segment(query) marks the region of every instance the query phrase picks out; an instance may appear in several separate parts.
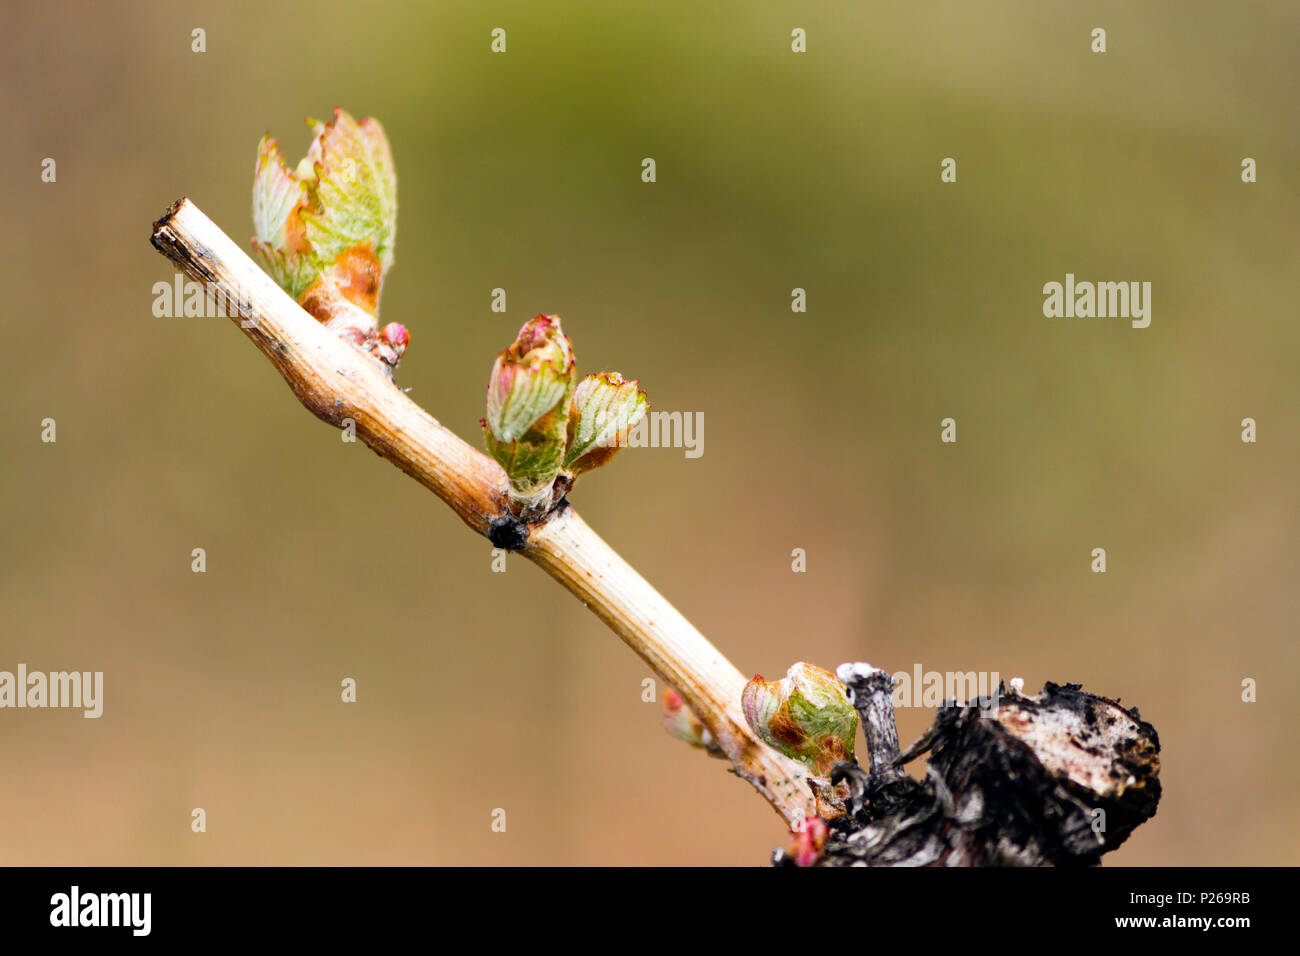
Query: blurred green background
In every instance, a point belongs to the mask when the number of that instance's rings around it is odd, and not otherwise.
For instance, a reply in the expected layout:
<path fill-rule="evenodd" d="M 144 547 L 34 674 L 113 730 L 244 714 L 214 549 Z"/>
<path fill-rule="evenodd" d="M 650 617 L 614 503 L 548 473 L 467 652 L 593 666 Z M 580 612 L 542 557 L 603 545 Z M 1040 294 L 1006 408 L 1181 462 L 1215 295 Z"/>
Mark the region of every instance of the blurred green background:
<path fill-rule="evenodd" d="M 382 315 L 413 333 L 398 379 L 433 414 L 475 444 L 489 364 L 532 313 L 560 313 L 584 372 L 610 368 L 641 379 L 657 409 L 704 412 L 705 455 L 640 449 L 581 482 L 573 501 L 586 518 L 746 672 L 778 677 L 791 662 L 863 659 L 892 670 L 994 670 L 1027 683 L 1071 680 L 1140 708 L 1161 732 L 1165 794 L 1158 816 L 1107 861 L 1131 865 L 1298 863 L 1298 507 L 1297 38 L 1296 3 L 659 3 L 12 4 L 0 35 L 4 116 L 4 415 L 0 422 L 0 668 L 104 670 L 105 715 L 97 722 L 68 711 L 0 711 L 0 861 L 30 864 L 761 864 L 786 833 L 765 803 L 717 763 L 668 738 L 640 688 L 647 668 L 567 594 L 521 558 L 493 575 L 488 545 L 417 484 L 311 417 L 228 320 L 154 318 L 152 284 L 174 274 L 148 243 L 151 222 L 185 194 L 242 244 L 250 234 L 250 185 L 257 138 L 272 130 L 293 163 L 309 143 L 304 119 L 340 106 L 383 122 L 396 152 L 401 217 Z M 1043 318 L 1041 286 L 1064 277 L 1153 282 L 1153 324 Z M 902 710 L 900 735 L 914 739 L 933 713 Z M 1091 548 L 1107 548 L 1109 573 L 1089 573 Z M 338 702 L 342 677 L 358 679 L 358 703 Z M 1259 444 L 1239 441 L 1244 416 L 1258 420 Z M 490 29 L 507 29 L 508 53 L 489 52 Z M 945 416 L 958 420 L 958 444 L 938 442 Z M 1244 156 L 1258 160 L 1259 183 L 1239 181 Z M 938 181 L 945 156 L 958 159 L 958 183 Z M 206 808 L 208 833 L 190 833 L 191 808 Z M 808 313 L 790 313 L 792 288 L 808 290 Z M 1095 26 L 1108 30 L 1108 53 L 1088 51 Z M 39 442 L 42 418 L 57 419 L 57 444 Z M 40 182 L 41 158 L 57 159 L 57 184 Z M 507 289 L 508 313 L 489 311 L 492 288 Z M 190 572 L 193 547 L 207 548 L 208 573 Z M 792 28 L 807 30 L 808 53 L 790 52 Z M 790 572 L 794 547 L 807 549 L 807 574 Z M 639 180 L 645 156 L 657 159 L 657 183 Z M 1259 681 L 1258 703 L 1240 701 L 1246 677 Z M 207 53 L 191 53 L 193 28 L 206 30 Z"/>

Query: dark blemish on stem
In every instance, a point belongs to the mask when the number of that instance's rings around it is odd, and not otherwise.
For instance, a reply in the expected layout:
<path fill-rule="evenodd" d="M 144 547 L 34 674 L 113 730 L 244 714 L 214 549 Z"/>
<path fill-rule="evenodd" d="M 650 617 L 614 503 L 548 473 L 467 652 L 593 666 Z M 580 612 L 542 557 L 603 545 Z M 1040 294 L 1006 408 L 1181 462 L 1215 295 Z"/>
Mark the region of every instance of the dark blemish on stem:
<path fill-rule="evenodd" d="M 507 514 L 492 519 L 489 526 L 488 538 L 495 547 L 509 551 L 513 551 L 522 548 L 526 541 L 528 534 L 528 526 L 512 515 Z"/>

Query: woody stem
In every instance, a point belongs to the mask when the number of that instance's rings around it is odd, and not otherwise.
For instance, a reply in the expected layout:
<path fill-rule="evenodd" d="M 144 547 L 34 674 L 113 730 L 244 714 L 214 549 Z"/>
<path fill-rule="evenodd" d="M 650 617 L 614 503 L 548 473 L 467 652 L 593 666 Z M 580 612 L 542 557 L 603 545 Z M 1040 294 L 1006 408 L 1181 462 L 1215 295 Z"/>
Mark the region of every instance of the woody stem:
<path fill-rule="evenodd" d="M 507 476 L 492 459 L 468 445 L 394 386 L 377 360 L 339 338 L 301 308 L 191 201 L 182 198 L 153 226 L 152 244 L 186 274 L 229 303 L 241 304 L 234 321 L 278 370 L 302 404 L 317 417 L 338 428 L 352 422 L 357 436 L 369 447 L 437 495 L 480 535 L 489 536 L 509 518 Z M 570 508 L 561 508 L 543 523 L 531 525 L 517 550 L 565 586 L 643 658 L 659 677 L 678 691 L 730 759 L 737 774 L 749 781 L 791 825 L 814 811 L 804 767 L 758 741 L 741 714 L 742 674 Z"/>

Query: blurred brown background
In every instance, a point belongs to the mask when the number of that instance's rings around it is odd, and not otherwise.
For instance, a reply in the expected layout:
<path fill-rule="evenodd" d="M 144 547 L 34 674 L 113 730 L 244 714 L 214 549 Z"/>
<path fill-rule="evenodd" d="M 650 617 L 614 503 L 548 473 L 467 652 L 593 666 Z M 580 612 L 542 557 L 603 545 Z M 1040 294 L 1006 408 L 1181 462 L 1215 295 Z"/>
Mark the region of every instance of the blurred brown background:
<path fill-rule="evenodd" d="M 762 864 L 785 831 L 765 803 L 716 763 L 665 736 L 639 685 L 647 669 L 576 602 L 522 559 L 492 575 L 488 546 L 416 483 L 309 416 L 228 320 L 153 318 L 151 285 L 174 274 L 147 243 L 151 222 L 183 194 L 244 243 L 256 141 L 271 129 L 294 162 L 309 142 L 303 119 L 339 106 L 381 119 L 396 150 L 401 217 L 382 318 L 408 324 L 414 341 L 398 377 L 414 399 L 475 443 L 489 363 L 532 313 L 562 314 L 584 372 L 612 368 L 641 379 L 658 409 L 705 412 L 705 456 L 638 450 L 582 482 L 573 499 L 583 515 L 748 674 L 861 658 L 893 670 L 995 670 L 1028 683 L 1068 679 L 1140 706 L 1164 742 L 1162 809 L 1109 862 L 1297 864 L 1298 401 L 1297 7 L 1294 3 L 695 4 L 627 4 L 12 4 L 0 34 L 4 119 L 5 416 L 0 421 L 0 668 L 104 670 L 105 713 L 0 710 L 0 860 L 11 864 Z M 1064 277 L 1153 282 L 1153 324 L 1043 318 L 1041 285 Z M 906 710 L 899 730 L 911 740 L 932 713 Z M 358 679 L 358 704 L 338 702 L 342 677 Z M 1089 573 L 1091 548 L 1107 548 L 1109 573 Z M 958 445 L 938 442 L 944 416 L 958 420 Z M 489 30 L 507 29 L 508 53 L 489 53 Z M 958 184 L 939 183 L 944 156 L 958 159 Z M 1239 441 L 1244 416 L 1260 423 L 1257 446 Z M 1088 52 L 1094 26 L 1107 29 L 1109 53 Z M 793 287 L 808 289 L 808 314 L 790 313 Z M 208 833 L 190 833 L 191 808 L 207 809 Z M 1258 160 L 1258 184 L 1239 181 L 1244 156 Z M 207 548 L 208 573 L 191 573 L 191 548 Z M 57 444 L 39 442 L 42 418 L 57 419 Z M 644 156 L 658 160 L 658 183 L 639 181 Z M 488 310 L 496 286 L 508 290 L 507 315 Z M 807 30 L 808 53 L 790 53 L 792 28 Z M 807 549 L 808 573 L 791 573 L 792 548 Z M 45 156 L 57 159 L 57 184 L 39 182 Z M 1245 677 L 1259 680 L 1258 703 L 1240 702 Z M 490 832 L 494 807 L 507 809 L 507 833 Z M 206 29 L 207 53 L 190 52 L 193 28 Z"/>

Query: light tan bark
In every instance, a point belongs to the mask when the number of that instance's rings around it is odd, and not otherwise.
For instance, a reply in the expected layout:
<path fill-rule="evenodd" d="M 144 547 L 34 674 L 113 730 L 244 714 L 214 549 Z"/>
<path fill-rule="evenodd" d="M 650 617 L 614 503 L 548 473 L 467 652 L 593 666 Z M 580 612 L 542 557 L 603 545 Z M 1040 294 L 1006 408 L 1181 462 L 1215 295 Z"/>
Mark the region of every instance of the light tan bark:
<path fill-rule="evenodd" d="M 351 419 L 359 439 L 436 494 L 474 530 L 488 536 L 494 520 L 508 517 L 505 474 L 493 460 L 461 440 L 394 386 L 377 360 L 337 337 L 302 309 L 191 201 L 182 198 L 154 226 L 152 244 L 193 279 L 208 284 L 209 292 L 245 305 L 235 321 L 278 370 L 303 405 L 317 417 L 339 428 Z M 660 678 L 677 690 L 713 736 L 739 775 L 751 782 L 789 824 L 800 822 L 815 809 L 804 766 L 763 745 L 747 726 L 740 708 L 743 675 L 569 507 L 562 507 L 545 522 L 534 525 L 519 551 L 564 585 L 642 657 Z"/>

